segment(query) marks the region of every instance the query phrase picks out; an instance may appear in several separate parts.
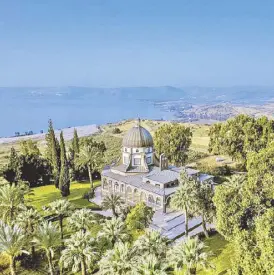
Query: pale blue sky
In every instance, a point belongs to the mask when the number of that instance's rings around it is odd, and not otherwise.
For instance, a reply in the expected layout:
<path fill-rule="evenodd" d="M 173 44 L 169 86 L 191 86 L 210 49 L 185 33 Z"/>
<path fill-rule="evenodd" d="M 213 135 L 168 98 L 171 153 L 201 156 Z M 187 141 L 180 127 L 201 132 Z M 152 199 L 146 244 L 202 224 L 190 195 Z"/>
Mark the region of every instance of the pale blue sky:
<path fill-rule="evenodd" d="M 151 86 L 172 85 L 181 86 L 190 85 L 213 86 L 251 85 L 274 85 L 274 1 L 262 0 L 258 1 L 246 0 L 191 0 L 185 1 L 165 0 L 111 0 L 73 0 L 0 0 L 0 86 L 63 86 L 70 85 L 99 87 L 138 86 L 146 85 Z"/>

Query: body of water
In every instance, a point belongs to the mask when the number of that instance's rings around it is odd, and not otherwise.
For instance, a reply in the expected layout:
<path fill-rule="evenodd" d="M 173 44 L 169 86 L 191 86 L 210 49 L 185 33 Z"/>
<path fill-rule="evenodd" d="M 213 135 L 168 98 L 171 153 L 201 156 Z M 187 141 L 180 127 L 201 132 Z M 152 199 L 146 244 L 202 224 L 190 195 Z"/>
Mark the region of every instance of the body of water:
<path fill-rule="evenodd" d="M 35 134 L 41 130 L 47 131 L 47 127 L 49 118 L 53 120 L 56 129 L 67 127 L 95 124 L 99 125 L 131 118 L 168 119 L 172 119 L 173 115 L 154 106 L 153 100 L 142 99 L 137 96 L 132 97 L 110 92 L 95 92 L 74 94 L 69 93 L 62 91 L 56 91 L 52 92 L 32 90 L 31 89 L 18 92 L 0 93 L 0 137 L 13 135 L 17 132 L 23 133 L 26 131 L 33 131 Z"/>

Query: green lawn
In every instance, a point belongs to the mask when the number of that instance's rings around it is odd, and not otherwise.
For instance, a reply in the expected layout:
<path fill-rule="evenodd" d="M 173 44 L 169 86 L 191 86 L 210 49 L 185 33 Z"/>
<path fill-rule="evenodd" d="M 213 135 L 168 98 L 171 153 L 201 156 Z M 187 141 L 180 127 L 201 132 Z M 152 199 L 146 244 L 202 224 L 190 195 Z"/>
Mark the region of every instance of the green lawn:
<path fill-rule="evenodd" d="M 47 205 L 53 201 L 62 198 L 62 197 L 58 188 L 57 190 L 54 185 L 46 185 L 48 186 L 44 186 L 33 188 L 33 195 L 31 195 L 27 196 L 28 205 L 29 204 L 33 206 L 39 211 L 41 211 L 43 206 Z M 87 199 L 83 199 L 83 194 L 84 194 L 90 190 L 90 183 L 88 182 L 81 183 L 75 182 L 71 183 L 70 192 L 71 193 L 68 197 L 68 200 L 72 203 L 77 207 L 90 207 L 95 206 L 94 204 L 90 203 Z M 102 182 L 98 181 L 94 181 L 94 186 L 98 186 Z"/>
<path fill-rule="evenodd" d="M 198 270 L 197 275 L 222 275 L 229 274 L 227 270 L 231 268 L 231 264 L 230 261 L 232 257 L 233 253 L 232 245 L 225 240 L 221 235 L 217 233 L 209 238 L 210 239 L 205 240 L 205 244 L 207 247 L 207 251 L 209 251 L 214 254 L 213 255 L 210 259 L 210 263 L 214 265 L 216 269 L 206 271 Z M 184 275 L 184 272 L 180 272 L 175 275 Z"/>

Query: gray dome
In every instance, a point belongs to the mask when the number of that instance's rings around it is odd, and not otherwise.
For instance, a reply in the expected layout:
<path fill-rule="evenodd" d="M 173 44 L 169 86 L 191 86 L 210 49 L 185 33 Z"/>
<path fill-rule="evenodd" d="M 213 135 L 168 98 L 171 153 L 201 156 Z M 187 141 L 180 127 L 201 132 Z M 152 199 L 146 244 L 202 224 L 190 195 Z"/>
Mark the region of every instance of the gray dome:
<path fill-rule="evenodd" d="M 126 147 L 149 147 L 153 146 L 153 139 L 151 135 L 148 130 L 139 125 L 136 125 L 128 131 L 128 133 L 124 136 L 123 141 L 123 146 Z"/>

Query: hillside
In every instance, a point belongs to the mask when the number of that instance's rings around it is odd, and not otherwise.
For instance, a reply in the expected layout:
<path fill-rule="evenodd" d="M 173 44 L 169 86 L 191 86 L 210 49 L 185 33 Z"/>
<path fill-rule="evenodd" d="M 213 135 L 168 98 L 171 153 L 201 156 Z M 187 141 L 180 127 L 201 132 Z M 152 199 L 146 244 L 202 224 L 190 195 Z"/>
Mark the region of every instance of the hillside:
<path fill-rule="evenodd" d="M 94 125 L 83 126 L 79 127 L 75 127 L 78 131 L 79 137 L 94 135 L 95 139 L 105 142 L 108 149 L 106 153 L 106 157 L 109 162 L 113 161 L 120 156 L 120 150 L 122 138 L 126 131 L 130 129 L 136 122 L 133 120 L 127 120 L 117 123 L 113 123 L 104 125 L 99 128 Z M 38 145 L 42 152 L 45 145 L 45 134 L 40 134 L 38 135 L 29 136 L 10 138 L 0 138 L 0 167 L 6 163 L 11 147 L 19 150 L 19 145 L 21 140 L 28 139 L 32 139 L 38 142 Z M 206 153 L 208 145 L 209 139 L 208 134 L 209 126 L 205 125 L 201 125 L 193 124 L 185 123 L 192 128 L 193 134 L 191 149 L 200 152 Z M 146 128 L 153 134 L 157 128 L 161 125 L 167 122 L 162 121 L 142 120 L 142 125 Z M 72 137 L 74 127 L 63 129 L 64 133 L 65 140 L 69 141 Z M 119 134 L 113 134 L 113 129 L 118 127 L 122 132 Z M 57 137 L 60 131 L 56 131 Z"/>

